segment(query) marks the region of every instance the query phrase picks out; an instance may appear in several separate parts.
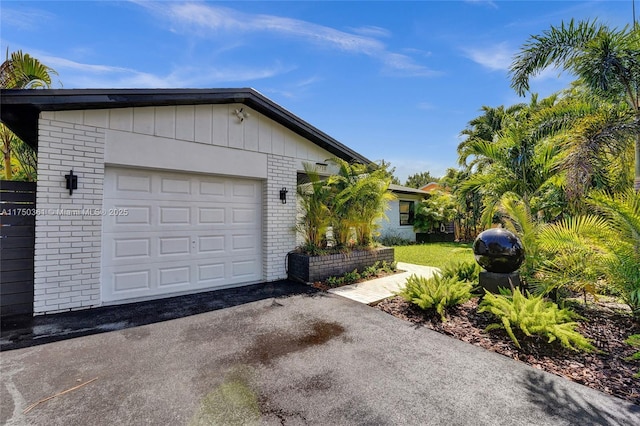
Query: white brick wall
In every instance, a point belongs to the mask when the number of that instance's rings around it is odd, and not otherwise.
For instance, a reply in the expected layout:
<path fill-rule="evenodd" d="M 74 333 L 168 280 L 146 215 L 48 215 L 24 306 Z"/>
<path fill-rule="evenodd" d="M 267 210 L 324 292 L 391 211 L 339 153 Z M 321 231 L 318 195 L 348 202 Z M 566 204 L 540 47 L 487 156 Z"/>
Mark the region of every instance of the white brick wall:
<path fill-rule="evenodd" d="M 103 209 L 105 150 L 111 155 L 117 147 L 108 136 L 116 130 L 129 132 L 126 140 L 144 135 L 172 140 L 181 144 L 209 145 L 240 162 L 251 152 L 260 154 L 251 156 L 252 161 L 266 161 L 266 180 L 263 187 L 263 278 L 267 282 L 286 278 L 286 254 L 296 246 L 296 174 L 305 162 L 323 161 L 332 154 L 253 110 L 249 119 L 240 124 L 232 112 L 237 105 L 216 105 L 196 107 L 153 107 L 87 111 L 42 112 L 39 122 L 38 177 L 37 207 L 42 213 L 36 219 L 35 280 L 34 313 L 40 314 L 87 308 L 102 304 L 100 283 L 102 238 L 102 217 L 69 213 Z M 70 197 L 63 178 L 72 169 L 78 177 L 78 188 Z M 213 168 L 205 173 L 231 175 L 242 174 L 242 164 L 233 165 L 231 160 L 232 173 Z M 279 194 L 282 187 L 288 188 L 287 204 L 280 203 Z M 165 169 L 147 161 L 137 166 Z M 127 166 L 132 164 L 109 161 L 110 166 Z M 175 165 L 175 157 L 171 155 L 168 164 Z"/>
<path fill-rule="evenodd" d="M 82 210 L 102 208 L 104 165 L 104 130 L 96 127 L 54 120 L 54 113 L 43 113 L 39 125 L 37 206 L 35 251 L 34 298 L 34 313 L 39 314 L 57 312 L 100 304 L 100 290 L 101 216 L 82 215 Z M 78 177 L 78 189 L 70 196 L 65 186 L 65 176 L 71 169 Z"/>
<path fill-rule="evenodd" d="M 263 240 L 263 269 L 266 281 L 273 281 L 286 278 L 286 268 L 285 263 L 287 253 L 295 248 L 296 240 L 294 228 L 296 219 L 296 191 L 297 175 L 294 158 L 271 154 L 268 157 L 268 179 L 264 189 L 265 193 L 263 197 L 263 215 L 264 219 L 263 228 L 265 230 Z M 282 204 L 279 198 L 280 191 L 284 186 L 288 191 L 286 204 Z"/>

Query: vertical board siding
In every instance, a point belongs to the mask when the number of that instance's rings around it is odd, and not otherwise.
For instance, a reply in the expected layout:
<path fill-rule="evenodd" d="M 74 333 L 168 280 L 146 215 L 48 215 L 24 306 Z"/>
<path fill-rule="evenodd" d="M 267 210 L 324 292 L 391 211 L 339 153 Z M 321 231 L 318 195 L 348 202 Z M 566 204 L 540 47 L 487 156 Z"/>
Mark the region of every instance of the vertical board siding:
<path fill-rule="evenodd" d="M 0 181 L 0 317 L 22 314 L 33 314 L 34 285 L 35 210 L 36 202 L 36 183 L 30 182 Z"/>

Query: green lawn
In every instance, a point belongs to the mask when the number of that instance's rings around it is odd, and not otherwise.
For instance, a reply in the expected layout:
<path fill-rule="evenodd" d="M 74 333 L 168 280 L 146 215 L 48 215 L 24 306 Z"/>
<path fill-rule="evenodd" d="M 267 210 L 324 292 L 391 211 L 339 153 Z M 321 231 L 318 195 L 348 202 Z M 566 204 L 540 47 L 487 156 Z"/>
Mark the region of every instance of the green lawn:
<path fill-rule="evenodd" d="M 394 246 L 395 252 L 395 261 L 430 266 L 442 268 L 452 263 L 454 264 L 463 261 L 474 261 L 474 256 L 472 250 L 472 244 L 454 243 L 429 243 L 423 244 L 404 246 Z"/>

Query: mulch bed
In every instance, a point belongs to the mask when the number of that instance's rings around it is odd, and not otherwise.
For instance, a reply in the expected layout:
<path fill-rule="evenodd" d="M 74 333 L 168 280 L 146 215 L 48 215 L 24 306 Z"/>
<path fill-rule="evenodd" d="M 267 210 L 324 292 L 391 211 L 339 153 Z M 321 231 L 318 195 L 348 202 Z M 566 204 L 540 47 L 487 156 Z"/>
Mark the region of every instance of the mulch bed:
<path fill-rule="evenodd" d="M 547 344 L 545 338 L 517 336 L 522 348 L 517 348 L 503 330 L 484 331 L 485 327 L 496 321 L 487 313 L 477 313 L 478 299 L 474 298 L 466 303 L 450 310 L 447 322 L 441 322 L 439 315 L 425 311 L 399 297 L 394 297 L 380 302 L 376 307 L 385 312 L 418 325 L 452 336 L 458 339 L 529 364 L 536 368 L 562 376 L 579 383 L 640 405 L 640 379 L 632 377 L 640 368 L 640 362 L 624 360 L 638 350 L 623 342 L 632 334 L 640 334 L 640 325 L 634 322 L 630 314 L 605 303 L 597 302 L 572 307 L 573 310 L 585 318 L 577 329 L 584 335 L 602 352 L 598 353 L 575 352 L 564 348 L 558 343 Z"/>

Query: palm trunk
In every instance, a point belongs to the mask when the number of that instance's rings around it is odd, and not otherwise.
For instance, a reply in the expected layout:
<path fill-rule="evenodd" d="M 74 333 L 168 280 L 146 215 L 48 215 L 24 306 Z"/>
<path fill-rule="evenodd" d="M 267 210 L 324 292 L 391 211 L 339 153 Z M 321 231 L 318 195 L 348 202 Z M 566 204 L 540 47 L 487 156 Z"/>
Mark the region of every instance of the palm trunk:
<path fill-rule="evenodd" d="M 8 150 L 4 152 L 4 175 L 5 180 L 11 180 L 12 178 L 11 158 L 11 154 L 10 150 Z"/>

